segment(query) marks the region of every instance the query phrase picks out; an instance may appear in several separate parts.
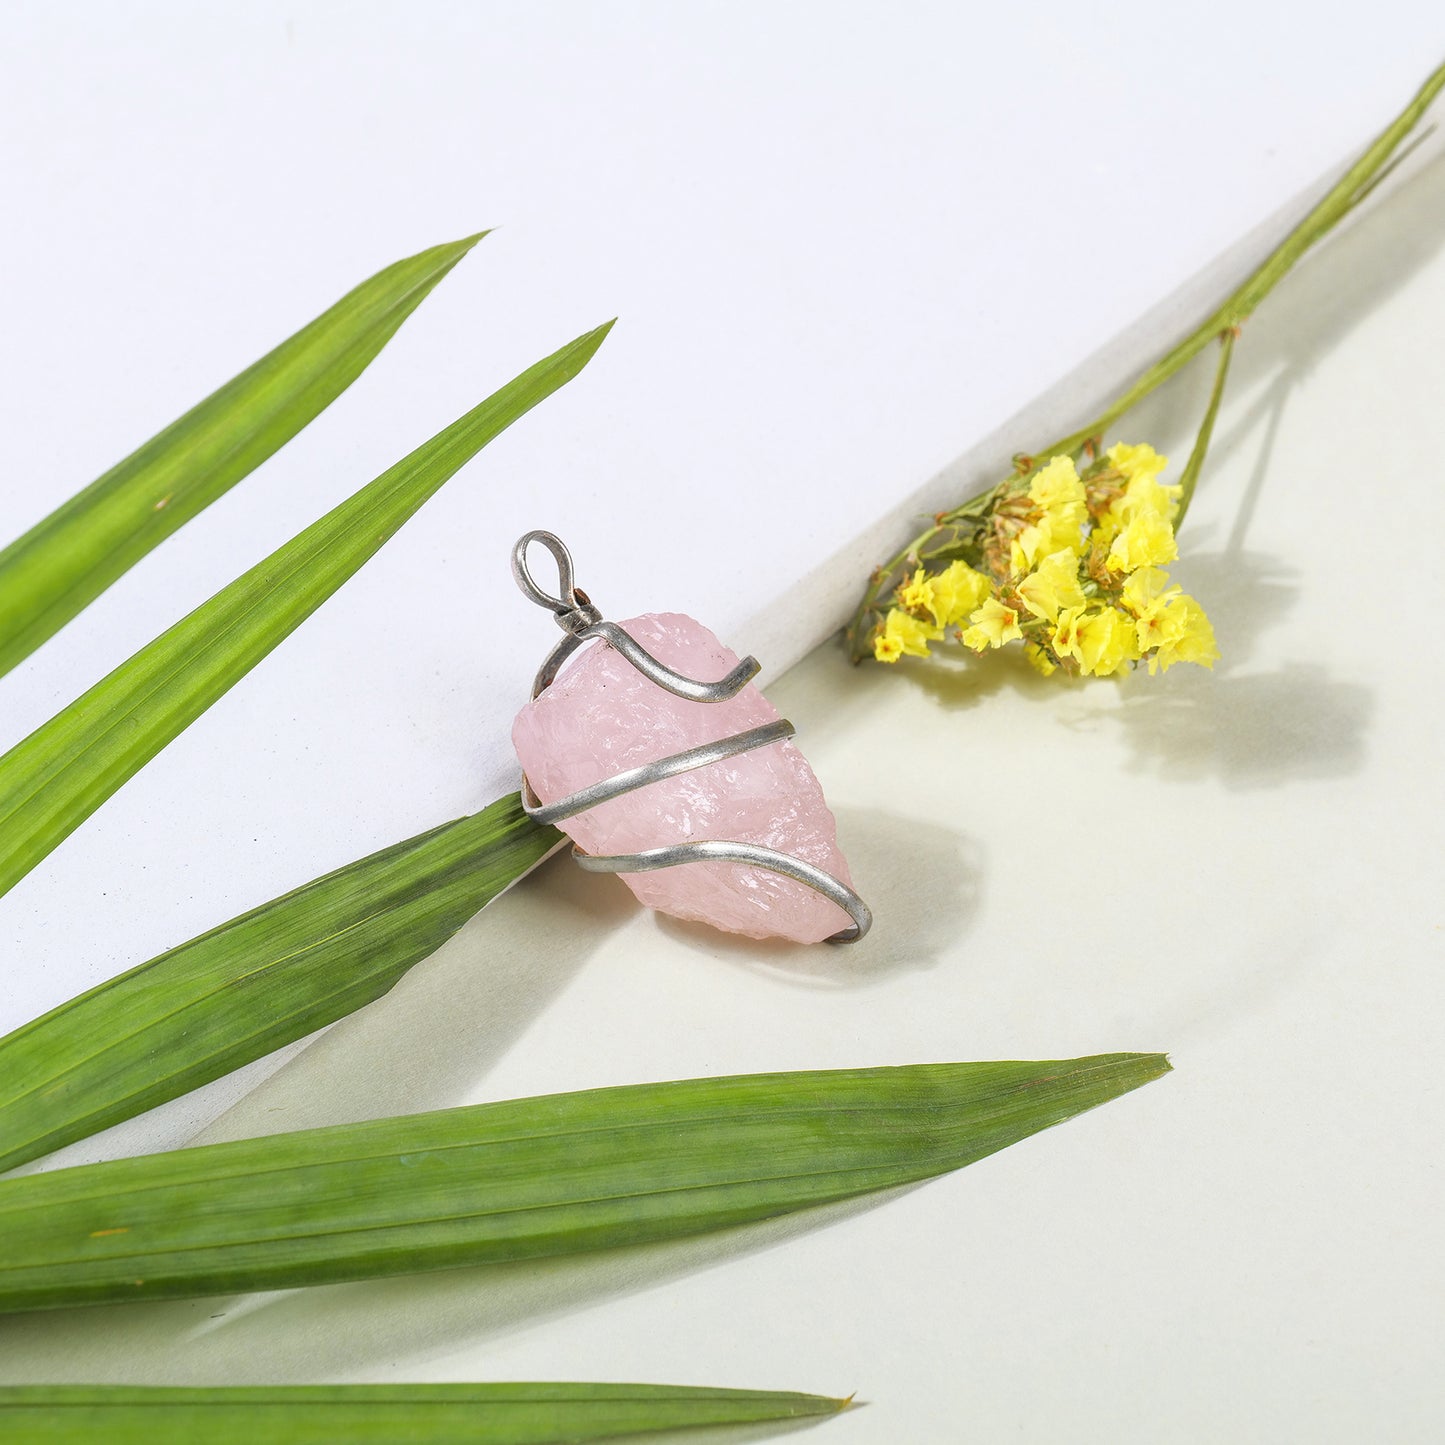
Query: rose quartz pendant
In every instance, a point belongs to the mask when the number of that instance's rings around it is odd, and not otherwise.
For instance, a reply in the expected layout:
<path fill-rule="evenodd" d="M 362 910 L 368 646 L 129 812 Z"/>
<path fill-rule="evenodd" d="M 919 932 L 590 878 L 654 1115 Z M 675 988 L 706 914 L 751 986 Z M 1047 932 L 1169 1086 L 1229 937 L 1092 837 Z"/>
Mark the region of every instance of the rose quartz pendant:
<path fill-rule="evenodd" d="M 596 871 L 617 871 L 643 904 L 660 911 L 756 938 L 778 937 L 799 942 L 854 941 L 867 931 L 872 915 L 852 888 L 847 864 L 837 846 L 835 821 L 810 765 L 790 739 L 793 729 L 749 680 L 759 668 L 751 657 L 741 661 L 701 624 L 681 614 L 647 614 L 619 625 L 605 621 L 574 583 L 566 547 L 550 533 L 532 532 L 513 549 L 514 574 L 526 595 L 553 611 L 567 635 L 539 672 L 532 699 L 517 715 L 512 738 L 524 772 L 524 805 L 538 821 L 557 823 L 574 839 L 577 862 Z M 526 549 L 534 541 L 546 547 L 558 562 L 562 597 L 551 597 L 537 586 L 526 565 Z"/>

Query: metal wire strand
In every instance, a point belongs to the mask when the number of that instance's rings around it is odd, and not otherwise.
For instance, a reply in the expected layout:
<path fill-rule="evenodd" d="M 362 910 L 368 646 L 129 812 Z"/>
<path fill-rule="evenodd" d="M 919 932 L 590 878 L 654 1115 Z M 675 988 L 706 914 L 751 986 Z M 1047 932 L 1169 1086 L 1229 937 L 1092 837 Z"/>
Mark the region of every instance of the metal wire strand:
<path fill-rule="evenodd" d="M 872 913 L 857 893 L 828 872 L 789 854 L 752 843 L 724 841 L 694 841 L 623 855 L 594 856 L 574 847 L 573 858 L 585 871 L 619 873 L 646 872 L 697 862 L 709 861 L 738 863 L 761 867 L 811 887 L 847 912 L 853 921 L 852 926 L 827 937 L 828 943 L 847 943 L 859 941 L 871 927 Z"/>
<path fill-rule="evenodd" d="M 535 680 L 531 697 L 537 698 L 555 679 L 566 660 L 587 641 L 597 639 L 612 647 L 646 678 L 678 697 L 705 703 L 725 701 L 737 695 L 759 671 L 759 663 L 750 655 L 719 681 L 704 682 L 676 672 L 657 660 L 619 625 L 605 621 L 586 593 L 576 586 L 571 553 L 555 534 L 537 529 L 522 536 L 512 550 L 512 572 L 525 596 L 552 612 L 566 635 L 546 658 Z M 591 855 L 574 846 L 573 857 L 586 871 L 623 873 L 652 871 L 702 861 L 734 862 L 764 868 L 812 888 L 847 912 L 853 925 L 828 937 L 828 943 L 850 943 L 861 939 L 871 927 L 872 913 L 857 893 L 825 870 L 778 850 L 746 842 L 696 840 L 625 855 Z M 548 804 L 541 804 L 524 773 L 522 783 L 523 808 L 537 823 L 556 823 L 640 788 L 790 737 L 795 732 L 790 721 L 779 720 L 630 769 Z M 552 596 L 538 585 L 527 562 L 527 550 L 534 542 L 546 548 L 557 563 L 560 595 Z"/>
<path fill-rule="evenodd" d="M 795 729 L 787 719 L 780 720 L 638 766 L 591 785 L 549 804 L 541 804 L 524 776 L 523 808 L 533 820 L 542 824 L 554 824 L 634 790 L 772 743 L 794 735 Z"/>

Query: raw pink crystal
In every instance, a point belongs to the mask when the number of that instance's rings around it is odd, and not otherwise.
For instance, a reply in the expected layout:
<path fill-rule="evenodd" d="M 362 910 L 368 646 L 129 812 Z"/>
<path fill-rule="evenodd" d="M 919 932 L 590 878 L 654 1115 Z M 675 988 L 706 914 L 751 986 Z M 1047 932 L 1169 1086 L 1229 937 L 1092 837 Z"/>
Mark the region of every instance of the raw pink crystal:
<path fill-rule="evenodd" d="M 720 704 L 681 699 L 652 683 L 608 645 L 594 640 L 565 667 L 557 680 L 519 712 L 512 732 L 515 749 L 536 795 L 546 804 L 617 773 L 779 719 L 779 714 L 754 684 Z M 815 864 L 851 886 L 851 876 L 836 841 L 836 823 L 813 771 L 793 741 L 785 740 L 663 780 L 598 805 L 560 824 L 587 853 L 619 855 L 696 839 L 760 843 Z M 779 937 L 810 944 L 851 925 L 844 910 L 805 885 L 762 868 L 706 860 L 652 872 L 620 875 L 644 905 L 755 938 Z M 740 659 L 701 624 L 682 614 L 648 614 L 620 624 L 654 657 L 680 673 L 706 682 L 723 677 Z"/>

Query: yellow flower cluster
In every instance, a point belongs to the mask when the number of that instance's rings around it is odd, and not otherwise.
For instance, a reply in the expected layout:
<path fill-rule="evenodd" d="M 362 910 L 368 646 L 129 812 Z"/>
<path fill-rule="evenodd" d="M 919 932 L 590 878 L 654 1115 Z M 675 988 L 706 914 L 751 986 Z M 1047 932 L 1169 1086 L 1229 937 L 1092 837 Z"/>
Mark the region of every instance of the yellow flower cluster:
<path fill-rule="evenodd" d="M 874 656 L 890 663 L 905 655 L 929 656 L 931 644 L 952 635 L 977 653 L 1021 639 L 1030 662 L 1042 672 L 1109 676 L 1146 661 L 1151 674 L 1183 661 L 1211 667 L 1218 654 L 1211 625 L 1200 604 L 1170 583 L 1162 566 L 1178 557 L 1173 525 L 1180 488 L 1158 480 L 1167 460 L 1147 445 L 1118 444 L 1079 473 L 1071 456 L 1055 456 L 1032 474 L 1028 487 L 996 502 L 975 546 L 979 569 L 957 558 L 935 573 L 921 566 L 897 589 L 895 603 L 874 635 Z"/>

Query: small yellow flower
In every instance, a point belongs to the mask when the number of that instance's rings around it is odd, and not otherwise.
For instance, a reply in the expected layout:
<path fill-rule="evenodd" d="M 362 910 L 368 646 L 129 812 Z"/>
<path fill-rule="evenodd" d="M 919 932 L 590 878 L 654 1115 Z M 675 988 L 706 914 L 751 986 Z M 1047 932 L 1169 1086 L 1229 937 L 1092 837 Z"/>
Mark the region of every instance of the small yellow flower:
<path fill-rule="evenodd" d="M 1085 673 L 1097 676 L 1108 676 L 1117 672 L 1138 655 L 1136 628 L 1133 618 L 1112 607 L 1087 612 L 1078 625 L 1078 655 Z"/>
<path fill-rule="evenodd" d="M 1083 529 L 1087 516 L 1087 509 L 1081 504 L 1048 511 L 1037 525 L 1040 533 L 1039 554 L 1046 556 L 1058 550 L 1066 549 L 1078 554 L 1083 548 Z"/>
<path fill-rule="evenodd" d="M 1026 608 L 1037 617 L 1055 620 L 1064 609 L 1083 605 L 1085 600 L 1078 579 L 1078 560 L 1075 553 L 1066 549 L 1052 553 L 1039 563 L 1038 568 L 1017 585 L 1017 591 Z"/>
<path fill-rule="evenodd" d="M 1147 443 L 1134 446 L 1119 444 L 1110 449 L 1106 456 L 1125 477 L 1125 489 L 1111 504 L 1106 515 L 1113 523 L 1113 531 L 1117 531 L 1137 517 L 1151 514 L 1171 522 L 1178 509 L 1178 500 L 1183 487 L 1179 484 L 1163 484 L 1158 480 L 1159 474 L 1167 464 L 1167 458 L 1159 456 Z"/>
<path fill-rule="evenodd" d="M 1169 621 L 1166 637 L 1160 644 L 1156 653 L 1148 658 L 1151 675 L 1157 670 L 1166 670 L 1176 662 L 1194 663 L 1211 669 L 1219 654 L 1212 627 L 1205 612 L 1191 596 L 1181 594 L 1168 606 Z"/>
<path fill-rule="evenodd" d="M 1040 528 L 1031 525 L 1026 527 L 1010 541 L 1010 574 L 1014 577 L 1021 577 L 1030 572 L 1041 553 L 1043 535 Z"/>
<path fill-rule="evenodd" d="M 1168 574 L 1158 567 L 1143 567 L 1131 574 L 1125 582 L 1121 592 L 1121 600 L 1136 618 L 1143 616 L 1154 604 L 1182 594 L 1178 586 L 1170 587 Z"/>
<path fill-rule="evenodd" d="M 1137 642 L 1141 655 L 1151 654 L 1157 649 L 1174 643 L 1182 630 L 1185 615 L 1171 604 L 1180 594 L 1177 589 L 1171 589 L 1170 594 L 1153 601 L 1139 615 L 1136 622 Z"/>
<path fill-rule="evenodd" d="M 960 560 L 956 560 L 932 580 L 932 601 L 929 608 L 938 627 L 949 627 L 960 623 L 980 607 L 991 592 L 990 578 Z"/>
<path fill-rule="evenodd" d="M 990 579 L 958 559 L 938 574 L 929 577 L 923 569 L 916 570 L 911 580 L 898 589 L 898 600 L 903 609 L 915 615 L 927 613 L 937 627 L 943 628 L 960 623 L 978 608 L 991 591 Z"/>
<path fill-rule="evenodd" d="M 940 639 L 943 635 L 942 630 L 922 621 L 894 607 L 889 612 L 881 635 L 875 639 L 874 652 L 877 660 L 892 662 L 904 654 L 923 657 L 929 656 L 929 642 Z"/>
<path fill-rule="evenodd" d="M 934 580 L 921 568 L 915 571 L 911 580 L 898 589 L 898 600 L 905 610 L 916 613 L 926 611 L 932 612 L 934 608 Z"/>
<path fill-rule="evenodd" d="M 1010 543 L 1010 565 L 1012 576 L 1022 576 L 1033 570 L 1041 560 L 1059 551 L 1070 551 L 1076 556 L 1083 550 L 1083 527 L 1086 514 L 1082 508 L 1044 514 L 1038 522 L 1026 525 Z"/>
<path fill-rule="evenodd" d="M 1071 657 L 1082 665 L 1083 660 L 1080 630 L 1085 608 L 1080 605 L 1061 612 L 1052 631 L 1051 642 L 1055 655 L 1061 659 Z"/>
<path fill-rule="evenodd" d="M 1037 517 L 1018 535 L 1014 558 L 1015 574 L 1026 570 L 1018 564 L 1020 559 L 1031 568 L 1039 558 L 1065 548 L 1078 552 L 1082 546 L 1082 529 L 1087 516 L 1086 491 L 1071 458 L 1065 455 L 1052 458 L 1030 483 L 1028 497 L 1038 510 Z"/>
<path fill-rule="evenodd" d="M 1114 509 L 1125 522 L 1137 516 L 1153 514 L 1171 523 L 1178 509 L 1178 500 L 1183 484 L 1163 485 L 1152 479 L 1145 480 L 1130 484 L 1124 495 L 1115 505 Z"/>
<path fill-rule="evenodd" d="M 1132 572 L 1142 567 L 1154 567 L 1177 558 L 1177 543 L 1169 520 L 1155 511 L 1146 511 L 1135 515 L 1113 541 L 1107 560 L 1113 571 Z"/>
<path fill-rule="evenodd" d="M 1018 613 L 995 597 L 989 597 L 972 615 L 973 625 L 961 634 L 962 643 L 979 653 L 988 647 L 999 648 L 1007 642 L 1023 636 L 1018 621 Z"/>
<path fill-rule="evenodd" d="M 1072 506 L 1082 506 L 1085 501 L 1085 489 L 1071 457 L 1065 455 L 1053 457 L 1034 477 L 1029 488 L 1029 498 L 1046 512 Z"/>
<path fill-rule="evenodd" d="M 1139 479 L 1152 479 L 1157 477 L 1167 464 L 1167 458 L 1159 455 L 1148 443 L 1135 445 L 1117 443 L 1106 451 L 1107 460 L 1123 475 L 1127 483 L 1132 483 Z"/>
<path fill-rule="evenodd" d="M 1027 513 L 1027 524 L 1010 544 L 1010 564 L 1016 577 L 1022 577 L 1041 558 L 1064 547 L 1078 552 L 1084 545 L 1084 523 L 1089 517 L 1084 487 L 1071 457 L 1053 457 L 1029 483 L 1029 501 L 1034 504 Z"/>

